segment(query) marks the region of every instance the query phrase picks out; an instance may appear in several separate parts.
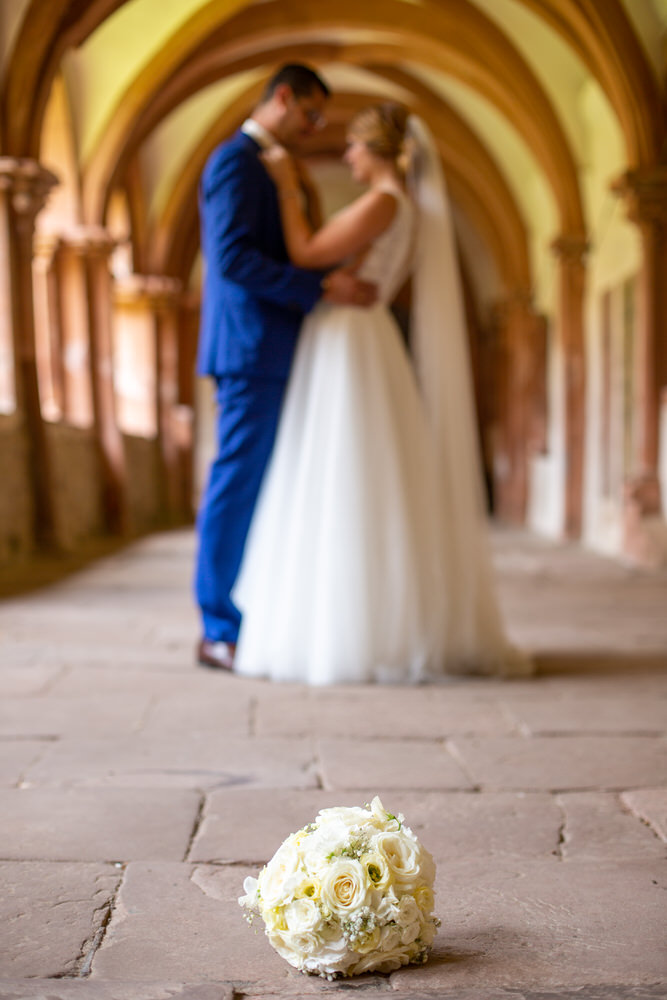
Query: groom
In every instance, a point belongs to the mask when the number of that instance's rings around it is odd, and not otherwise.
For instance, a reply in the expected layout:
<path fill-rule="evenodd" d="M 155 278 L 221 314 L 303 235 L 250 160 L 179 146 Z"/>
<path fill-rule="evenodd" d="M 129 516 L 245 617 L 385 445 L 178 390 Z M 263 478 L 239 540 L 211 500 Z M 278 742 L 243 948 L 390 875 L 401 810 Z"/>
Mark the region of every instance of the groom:
<path fill-rule="evenodd" d="M 202 174 L 199 195 L 202 251 L 206 260 L 197 371 L 215 378 L 218 411 L 217 450 L 198 516 L 199 548 L 195 581 L 196 597 L 202 613 L 203 635 L 196 652 L 199 665 L 231 671 L 241 616 L 231 598 L 259 488 L 273 446 L 283 395 L 302 318 L 320 298 L 337 304 L 370 305 L 375 299 L 375 288 L 342 269 L 326 273 L 295 268 L 289 262 L 283 236 L 276 190 L 260 159 L 260 152 L 276 141 L 296 153 L 301 142 L 324 123 L 323 112 L 330 90 L 313 70 L 303 65 L 286 65 L 269 82 L 256 109 L 238 132 L 212 153 Z"/>

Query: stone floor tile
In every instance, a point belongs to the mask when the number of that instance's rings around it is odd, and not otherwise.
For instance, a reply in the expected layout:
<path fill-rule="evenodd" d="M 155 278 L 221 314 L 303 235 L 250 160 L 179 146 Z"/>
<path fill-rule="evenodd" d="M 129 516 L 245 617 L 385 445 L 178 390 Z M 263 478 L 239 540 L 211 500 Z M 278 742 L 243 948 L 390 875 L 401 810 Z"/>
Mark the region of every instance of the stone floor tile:
<path fill-rule="evenodd" d="M 566 860 L 582 860 L 631 858 L 635 860 L 665 857 L 664 846 L 651 830 L 623 807 L 621 797 L 616 793 L 590 792 L 564 794 L 558 797 L 565 816 L 561 849 L 562 857 Z"/>
<path fill-rule="evenodd" d="M 5 698 L 0 701 L 0 733 L 4 736 L 39 737 L 49 737 L 66 735 L 72 737 L 109 737 L 132 733 L 138 730 L 147 711 L 151 697 L 146 694 L 129 698 L 125 695 L 109 694 L 101 699 L 94 691 L 94 685 L 91 685 L 92 692 L 87 696 L 63 698 L 52 694 L 36 696 L 29 698 Z"/>
<path fill-rule="evenodd" d="M 120 742 L 112 740 L 71 740 L 50 744 L 42 760 L 26 771 L 26 781 L 31 785 L 131 787 L 213 788 L 230 786 L 307 788 L 315 785 L 315 754 L 309 740 L 247 740 L 228 738 L 217 733 L 183 732 L 179 738 L 132 736 Z"/>
<path fill-rule="evenodd" d="M 356 789 L 372 787 L 438 789 L 471 787 L 471 782 L 457 762 L 450 756 L 442 743 L 386 740 L 360 740 L 348 741 L 342 740 L 319 740 L 318 746 L 323 786 L 328 789 Z"/>
<path fill-rule="evenodd" d="M 82 647 L 110 647 L 116 651 L 142 644 L 148 639 L 149 631 L 144 621 L 124 625 L 123 629 L 118 628 L 118 622 L 114 617 L 110 619 L 79 612 L 76 616 L 66 614 L 62 613 L 51 617 L 48 623 L 50 642 L 54 645 L 64 644 Z M 44 627 L 42 616 L 44 608 L 40 608 L 39 612 L 22 621 L 20 619 L 8 627 L 7 631 L 13 642 L 26 644 L 40 641 L 39 629 Z"/>
<path fill-rule="evenodd" d="M 77 863 L 59 864 L 44 862 L 0 862 L 0 880 L 3 890 L 0 900 L 0 925 L 2 929 L 2 948 L 0 952 L 0 977 L 49 977 L 76 974 L 85 963 L 98 932 L 102 928 L 121 878 L 121 871 L 110 865 Z"/>
<path fill-rule="evenodd" d="M 102 945 L 93 960 L 92 975 L 96 980 L 215 981 L 257 981 L 279 983 L 291 974 L 290 967 L 273 951 L 261 930 L 247 925 L 237 901 L 243 893 L 243 880 L 251 871 L 240 866 L 217 868 L 202 866 L 163 864 L 133 864 L 128 866 L 114 912 Z"/>
<path fill-rule="evenodd" d="M 521 990 L 529 987 L 533 996 L 554 987 L 588 984 L 640 984 L 667 983 L 667 956 L 664 946 L 664 894 L 667 882 L 663 864 L 656 861 L 643 863 L 577 862 L 556 864 L 518 860 L 488 865 L 482 860 L 440 864 L 436 879 L 436 911 L 442 921 L 429 964 L 392 973 L 392 985 L 410 988 L 414 993 L 425 986 L 439 996 L 443 988 L 503 987 Z"/>
<path fill-rule="evenodd" d="M 530 682 L 521 684 L 504 682 L 497 690 L 498 697 L 502 699 L 521 700 L 525 699 L 539 701 L 545 697 L 552 697 L 557 700 L 566 699 L 591 698 L 597 695 L 604 698 L 623 696 L 629 700 L 638 695 L 642 697 L 649 695 L 659 699 L 667 698 L 667 671 L 631 669 L 627 671 L 588 672 L 584 669 L 585 657 L 580 672 L 576 673 L 566 672 L 534 677 Z"/>
<path fill-rule="evenodd" d="M 26 663 L 44 666 L 81 666 L 93 669 L 100 666 L 126 670 L 143 669 L 147 667 L 157 670 L 178 670 L 191 664 L 191 653 L 186 657 L 182 651 L 166 649 L 145 649 L 141 643 L 137 643 L 118 648 L 109 642 L 101 646 L 95 643 L 63 642 L 53 646 L 47 646 L 35 639 L 21 643 L 15 643 L 9 647 L 9 655 L 16 664 Z"/>
<path fill-rule="evenodd" d="M 554 796 L 542 793 L 505 792 L 480 794 L 467 792 L 414 792 L 402 790 L 380 791 L 383 803 L 392 813 L 403 812 L 406 822 L 438 861 L 448 862 L 455 858 L 467 859 L 486 858 L 491 866 L 498 857 L 513 856 L 528 859 L 551 859 L 557 850 L 562 815 Z"/>
<path fill-rule="evenodd" d="M 586 693 L 580 690 L 573 694 L 546 700 L 512 698 L 511 692 L 503 700 L 503 705 L 509 716 L 524 733 L 534 735 L 558 733 L 644 733 L 667 734 L 667 690 L 660 696 L 654 691 L 648 691 L 640 696 L 627 694 L 622 700 L 616 695 L 606 694 L 599 688 Z"/>
<path fill-rule="evenodd" d="M 301 790 L 285 789 L 234 789 L 214 791 L 207 798 L 200 823 L 187 860 L 197 862 L 223 862 L 250 863 L 258 867 L 270 859 L 285 838 L 313 820 L 321 808 L 338 805 L 360 805 L 363 801 L 357 793 L 345 793 L 341 801 L 341 793 L 316 789 Z"/>
<path fill-rule="evenodd" d="M 0 1000 L 238 1000 L 238 993 L 232 984 L 191 984 L 158 982 L 136 983 L 121 981 L 108 983 L 81 978 L 77 979 L 58 979 L 0 980 Z"/>
<path fill-rule="evenodd" d="M 436 985 L 433 990 L 416 990 L 409 986 L 409 976 L 405 975 L 401 982 L 394 981 L 392 996 L 396 1000 L 407 998 L 411 1000 L 480 1000 L 665 1000 L 666 993 L 664 984 L 628 985 L 615 983 L 602 985 L 590 984 L 571 986 L 549 986 L 543 989 L 503 987 L 491 988 L 487 987 L 459 988 L 450 989 L 446 986 Z"/>
<path fill-rule="evenodd" d="M 172 733 L 178 737 L 183 732 L 208 731 L 230 737 L 242 738 L 250 735 L 250 698 L 227 698 L 224 689 L 215 684 L 217 678 L 211 678 L 210 689 L 205 696 L 200 685 L 194 690 L 189 690 L 183 684 L 179 693 L 156 695 L 141 727 L 142 732 L 147 736 L 154 736 L 159 739 Z"/>
<path fill-rule="evenodd" d="M 290 698 L 281 698 L 278 705 L 270 696 L 257 698 L 256 733 L 267 736 L 304 734 L 316 731 L 321 738 L 338 737 L 369 739 L 441 739 L 451 734 L 482 732 L 498 735 L 510 734 L 512 726 L 495 699 L 465 690 L 456 683 L 441 688 L 423 687 L 338 687 L 301 692 Z"/>
<path fill-rule="evenodd" d="M 577 736 L 486 738 L 455 736 L 451 742 L 452 748 L 475 783 L 485 789 L 554 790 L 583 790 L 587 789 L 618 790 L 656 785 L 667 778 L 667 739 L 646 736 L 625 736 L 617 738 L 606 736 Z"/>
<path fill-rule="evenodd" d="M 543 675 L 529 679 L 458 678 L 430 687 L 341 686 L 323 689 L 250 680 L 199 669 L 192 660 L 200 626 L 189 596 L 193 534 L 185 530 L 147 539 L 59 585 L 0 603 L 0 689 L 26 726 L 43 701 L 126 700 L 131 709 L 152 704 L 140 717 L 146 729 L 128 737 L 118 729 L 83 739 L 76 719 L 53 740 L 0 739 L 0 813 L 9 830 L 4 845 L 13 857 L 26 848 L 62 860 L 46 869 L 68 872 L 72 862 L 131 861 L 125 911 L 119 904 L 101 947 L 109 973 L 96 965 L 88 978 L 40 980 L 39 963 L 0 982 L 0 1000 L 9 987 L 41 1000 L 107 1000 L 293 1000 L 344 992 L 423 1000 L 665 1000 L 667 977 L 657 964 L 655 935 L 660 931 L 661 858 L 667 833 L 667 807 L 657 771 L 665 741 L 649 738 L 665 725 L 656 715 L 667 701 L 667 576 L 638 575 L 570 546 L 563 549 L 511 532 L 499 541 L 501 592 L 510 633 L 518 643 L 528 639 Z M 431 966 L 352 982 L 330 983 L 297 975 L 243 921 L 235 900 L 245 873 L 273 854 L 282 839 L 328 804 L 362 804 L 378 793 L 392 813 L 400 812 L 438 861 L 438 908 L 444 919 Z M 74 972 L 101 941 L 84 933 L 73 953 Z M 38 887 L 58 917 L 59 888 L 47 875 Z M 314 739 L 324 742 L 322 778 L 334 777 L 327 791 L 319 787 Z M 90 917 L 95 908 L 90 889 L 68 895 Z M 211 920 L 211 905 L 226 907 L 224 918 Z M 145 942 L 153 971 L 141 964 Z M 182 862 L 191 833 L 194 837 L 187 864 Z M 197 954 L 211 964 L 201 973 Z"/>
<path fill-rule="evenodd" d="M 439 862 L 458 857 L 465 859 L 476 857 L 493 858 L 506 855 L 530 858 L 548 858 L 557 854 L 562 813 L 554 797 L 549 794 L 441 792 L 410 791 L 395 788 L 375 789 L 347 791 L 293 791 L 232 789 L 213 792 L 209 795 L 188 859 L 195 862 L 248 862 L 259 867 L 269 859 L 287 836 L 315 819 L 319 809 L 338 805 L 361 806 L 378 793 L 386 808 L 394 814 L 403 813 L 406 822 Z"/>
<path fill-rule="evenodd" d="M 15 671 L 20 671 L 29 668 L 34 669 L 42 665 L 39 662 L 41 649 L 36 645 L 32 644 L 28 647 L 15 643 L 3 642 L 2 647 L 3 670 L 9 668 Z M 49 664 L 50 669 L 58 670 L 64 665 L 60 663 Z"/>
<path fill-rule="evenodd" d="M 63 672 L 61 668 L 32 666 L 12 667 L 3 666 L 0 670 L 0 690 L 2 698 L 21 697 L 43 694 L 48 687 L 49 692 Z"/>
<path fill-rule="evenodd" d="M 24 778 L 26 771 L 38 761 L 52 746 L 52 741 L 46 740 L 0 739 L 0 786 L 14 786 L 20 783 Z"/>
<path fill-rule="evenodd" d="M 149 788 L 57 789 L 30 788 L 26 789 L 0 789 L 0 857 L 13 860 L 86 861 L 179 861 L 184 858 L 199 812 L 202 797 L 194 791 L 177 789 L 162 790 Z"/>
<path fill-rule="evenodd" d="M 650 827 L 657 837 L 663 841 L 667 841 L 667 788 L 650 788 L 652 789 L 637 790 L 624 793 L 621 798 L 625 806 L 635 815 Z"/>
<path fill-rule="evenodd" d="M 123 694 L 126 698 L 145 695 L 158 698 L 162 695 L 173 695 L 184 691 L 201 690 L 204 686 L 200 680 L 200 673 L 193 669 L 181 672 L 143 669 L 130 671 L 114 667 L 97 667 L 92 675 L 91 669 L 84 666 L 77 666 L 60 670 L 49 691 L 56 697 L 76 697 L 89 695 L 93 689 L 98 697 L 105 697 L 110 694 Z M 207 687 L 211 689 L 210 679 Z"/>

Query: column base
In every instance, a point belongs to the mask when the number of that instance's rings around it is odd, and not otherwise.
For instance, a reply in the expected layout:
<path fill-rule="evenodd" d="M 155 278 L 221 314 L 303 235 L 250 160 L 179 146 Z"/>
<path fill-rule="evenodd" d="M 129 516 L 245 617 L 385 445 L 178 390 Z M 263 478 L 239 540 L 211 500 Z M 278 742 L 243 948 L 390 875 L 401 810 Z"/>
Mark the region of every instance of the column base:
<path fill-rule="evenodd" d="M 635 565 L 651 569 L 659 569 L 667 567 L 667 523 L 662 512 L 660 483 L 656 475 L 649 474 L 635 477 L 626 481 L 624 490 L 623 531 L 623 555 Z"/>

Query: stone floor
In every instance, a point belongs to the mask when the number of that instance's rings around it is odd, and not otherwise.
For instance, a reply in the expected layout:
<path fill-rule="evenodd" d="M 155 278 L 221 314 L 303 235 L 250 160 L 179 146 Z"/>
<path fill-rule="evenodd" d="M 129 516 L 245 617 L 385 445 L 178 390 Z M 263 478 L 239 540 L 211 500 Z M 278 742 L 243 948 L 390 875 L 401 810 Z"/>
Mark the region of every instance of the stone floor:
<path fill-rule="evenodd" d="M 0 997 L 52 1000 L 231 1000 L 365 994 L 419 1000 L 539 1000 L 667 997 L 667 869 L 667 575 L 646 575 L 582 552 L 509 532 L 494 536 L 503 605 L 513 639 L 534 652 L 540 674 L 530 681 L 457 680 L 434 687 L 310 689 L 251 682 L 193 667 L 191 654 L 198 623 L 188 595 L 193 538 L 186 530 L 147 539 L 55 585 L 0 602 L 0 868 Z M 288 833 L 311 819 L 326 804 L 362 804 L 377 792 L 391 812 L 401 812 L 437 860 L 437 911 L 443 922 L 427 966 L 332 983 L 296 974 L 244 921 L 236 900 L 246 874 L 255 873 Z"/>

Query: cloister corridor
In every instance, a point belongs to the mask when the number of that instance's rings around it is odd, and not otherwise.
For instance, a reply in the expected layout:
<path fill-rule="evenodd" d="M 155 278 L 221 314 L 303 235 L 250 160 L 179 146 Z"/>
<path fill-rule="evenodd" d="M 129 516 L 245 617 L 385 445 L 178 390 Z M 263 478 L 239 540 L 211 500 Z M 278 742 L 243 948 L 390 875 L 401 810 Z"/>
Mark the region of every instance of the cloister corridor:
<path fill-rule="evenodd" d="M 494 531 L 494 550 L 502 602 L 512 638 L 536 655 L 538 675 L 527 680 L 455 679 L 438 686 L 307 689 L 222 675 L 193 665 L 197 619 L 190 596 L 194 535 L 184 528 L 148 537 L 47 585 L 4 598 L 0 606 L 0 857 L 1 901 L 0 996 L 5 1000 L 243 1000 L 285 1000 L 338 994 L 423 1000 L 657 1000 L 667 995 L 667 958 L 664 947 L 667 798 L 667 574 L 641 571 L 583 552 L 577 545 L 549 543 L 518 531 Z M 365 803 L 378 792 L 387 808 L 401 812 L 437 861 L 436 910 L 442 921 L 430 963 L 391 974 L 330 982 L 304 977 L 290 968 L 244 920 L 236 902 L 246 873 L 256 873 L 285 837 L 329 805 Z"/>
<path fill-rule="evenodd" d="M 335 995 L 412 1000 L 665 1000 L 667 995 L 667 224 L 667 0 L 68 0 L 0 0 L 0 1000 L 304 1000 Z M 429 127 L 445 177 L 465 324 L 463 359 L 479 433 L 467 455 L 484 472 L 500 598 L 510 636 L 535 659 L 535 676 L 519 679 L 453 677 L 438 685 L 310 688 L 251 681 L 194 665 L 199 623 L 191 593 L 195 512 L 215 434 L 210 381 L 196 375 L 203 275 L 197 191 L 208 157 L 252 115 L 277 67 L 306 60 L 332 91 L 325 113 L 299 151 L 328 216 L 359 193 L 343 162 L 351 119 L 368 104 L 396 101 Z M 442 921 L 428 965 L 333 982 L 299 976 L 243 921 L 236 897 L 286 836 L 328 805 L 366 803 L 376 794 L 411 825 L 437 861 L 436 911 Z M 412 298 L 407 283 L 392 304 L 410 349 Z"/>

